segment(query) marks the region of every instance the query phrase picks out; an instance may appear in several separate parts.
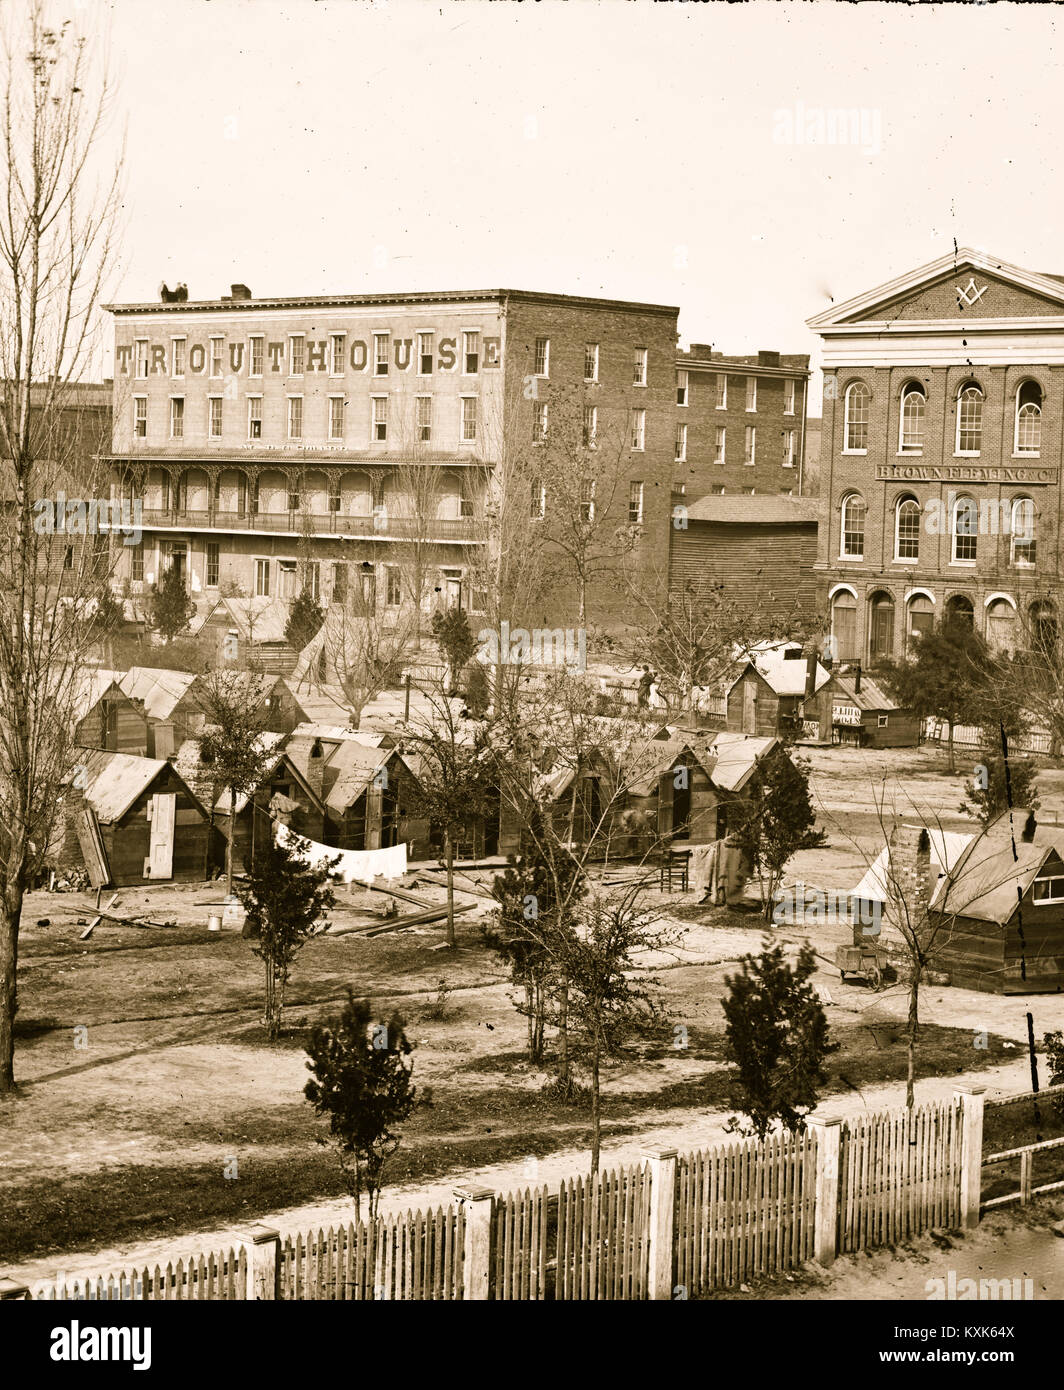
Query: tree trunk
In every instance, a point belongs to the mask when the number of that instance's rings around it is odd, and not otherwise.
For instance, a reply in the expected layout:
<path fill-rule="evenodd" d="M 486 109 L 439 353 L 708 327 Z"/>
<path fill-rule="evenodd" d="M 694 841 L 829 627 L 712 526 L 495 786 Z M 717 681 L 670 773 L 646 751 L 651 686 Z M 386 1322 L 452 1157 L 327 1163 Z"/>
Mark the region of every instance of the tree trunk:
<path fill-rule="evenodd" d="M 231 898 L 233 894 L 233 844 L 235 821 L 236 794 L 234 787 L 229 787 L 230 799 L 229 817 L 227 830 L 226 865 L 227 897 Z"/>
<path fill-rule="evenodd" d="M 910 989 L 907 1030 L 907 1071 L 906 1102 L 907 1108 L 911 1111 L 914 1105 L 915 1054 L 918 1035 L 918 1007 L 921 964 L 918 960 L 913 962 L 913 974 Z"/>
<path fill-rule="evenodd" d="M 17 886 L 5 898 L 0 907 L 0 1095 L 10 1094 L 15 1091 L 13 1064 L 14 1044 L 14 1025 L 17 1008 L 17 965 L 18 941 L 23 895 L 23 890 Z"/>
<path fill-rule="evenodd" d="M 599 1168 L 601 1135 L 600 1092 L 600 1042 L 597 1035 L 593 1044 L 591 1073 L 592 1087 L 592 1132 L 591 1171 L 596 1174 Z"/>
<path fill-rule="evenodd" d="M 445 852 L 447 871 L 447 943 L 449 947 L 454 948 L 456 944 L 454 920 L 454 885 L 453 881 L 454 847 L 448 830 L 445 837 Z"/>

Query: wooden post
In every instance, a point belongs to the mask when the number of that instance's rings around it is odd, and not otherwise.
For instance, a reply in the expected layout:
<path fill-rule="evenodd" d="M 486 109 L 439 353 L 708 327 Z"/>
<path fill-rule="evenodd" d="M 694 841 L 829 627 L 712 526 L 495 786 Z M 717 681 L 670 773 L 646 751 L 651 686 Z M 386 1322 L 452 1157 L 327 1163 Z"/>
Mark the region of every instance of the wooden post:
<path fill-rule="evenodd" d="M 809 1116 L 806 1123 L 817 1137 L 817 1158 L 815 1192 L 815 1215 L 814 1260 L 823 1266 L 829 1266 L 834 1262 L 837 1252 L 837 1236 L 841 1135 L 842 1118 Z"/>
<path fill-rule="evenodd" d="M 961 1104 L 960 1217 L 962 1227 L 970 1229 L 979 1225 L 985 1086 L 954 1086 L 954 1098 Z"/>
<path fill-rule="evenodd" d="M 30 1300 L 31 1296 L 29 1287 L 16 1281 L 8 1276 L 0 1276 L 0 1300 Z"/>
<path fill-rule="evenodd" d="M 671 1300 L 673 1295 L 677 1154 L 676 1148 L 656 1148 L 644 1150 L 644 1157 L 649 1167 L 651 1184 L 649 1232 L 649 1262 L 647 1296 L 649 1300 Z"/>
<path fill-rule="evenodd" d="M 280 1235 L 278 1231 L 259 1222 L 249 1230 L 244 1240 L 248 1257 L 247 1268 L 246 1299 L 275 1301 L 279 1295 L 279 1253 Z"/>
<path fill-rule="evenodd" d="M 455 1190 L 455 1195 L 465 1213 L 463 1296 L 465 1300 L 489 1300 L 492 1296 L 492 1265 L 495 1194 L 492 1189 L 474 1184 Z"/>

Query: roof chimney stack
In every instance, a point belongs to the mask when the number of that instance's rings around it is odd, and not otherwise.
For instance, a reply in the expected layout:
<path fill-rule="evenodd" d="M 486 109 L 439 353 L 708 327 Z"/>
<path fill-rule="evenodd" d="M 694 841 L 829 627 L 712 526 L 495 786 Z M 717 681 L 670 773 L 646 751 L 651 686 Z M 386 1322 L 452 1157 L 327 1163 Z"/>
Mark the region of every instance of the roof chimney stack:
<path fill-rule="evenodd" d="M 248 301 L 253 298 L 251 290 L 246 285 L 239 283 L 235 283 L 231 285 L 231 299 L 234 301 Z"/>

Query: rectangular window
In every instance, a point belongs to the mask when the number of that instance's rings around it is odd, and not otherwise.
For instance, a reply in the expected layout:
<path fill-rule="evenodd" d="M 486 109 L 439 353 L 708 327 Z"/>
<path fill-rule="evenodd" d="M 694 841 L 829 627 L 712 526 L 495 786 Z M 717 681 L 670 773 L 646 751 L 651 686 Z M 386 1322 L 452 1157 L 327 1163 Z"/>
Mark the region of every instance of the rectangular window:
<path fill-rule="evenodd" d="M 376 442 L 383 442 L 387 440 L 388 418 L 388 397 L 378 396 L 372 399 L 372 440 Z"/>
<path fill-rule="evenodd" d="M 1032 892 L 1032 900 L 1037 903 L 1048 903 L 1064 901 L 1064 876 L 1046 876 L 1035 879 Z"/>
<path fill-rule="evenodd" d="M 533 479 L 531 485 L 530 508 L 530 519 L 534 521 L 542 520 L 545 515 L 546 492 L 545 485 L 538 479 Z"/>
<path fill-rule="evenodd" d="M 261 597 L 268 597 L 270 593 L 270 559 L 256 559 L 255 564 L 255 595 Z"/>
<path fill-rule="evenodd" d="M 147 397 L 137 396 L 134 400 L 134 436 L 138 438 L 147 438 Z"/>
<path fill-rule="evenodd" d="M 550 341 L 548 337 L 537 337 L 535 343 L 534 374 L 543 377 L 549 376 L 549 363 Z"/>
<path fill-rule="evenodd" d="M 345 432 L 345 398 L 341 396 L 330 396 L 329 401 L 329 439 L 334 440 L 343 440 Z"/>
<path fill-rule="evenodd" d="M 262 396 L 248 396 L 248 440 L 260 440 L 262 436 Z"/>
<path fill-rule="evenodd" d="M 689 373 L 685 370 L 679 370 L 677 373 L 677 405 L 685 408 L 688 404 L 689 380 Z"/>
<path fill-rule="evenodd" d="M 419 375 L 432 375 L 434 367 L 434 333 L 430 331 L 418 332 L 418 369 Z"/>
<path fill-rule="evenodd" d="M 396 566 L 385 566 L 386 580 L 386 593 L 385 602 L 388 607 L 397 607 L 401 605 L 401 570 Z"/>
<path fill-rule="evenodd" d="M 533 419 L 532 434 L 533 442 L 539 443 L 544 441 L 546 437 L 548 424 L 548 407 L 546 402 L 533 402 Z"/>
<path fill-rule="evenodd" d="M 130 577 L 132 582 L 142 582 L 144 578 L 144 544 L 140 543 L 131 549 L 131 564 Z"/>
<path fill-rule="evenodd" d="M 647 349 L 643 347 L 636 347 L 634 351 L 633 370 L 633 385 L 647 386 Z"/>
<path fill-rule="evenodd" d="M 784 448 L 783 467 L 794 467 L 796 460 L 797 433 L 794 429 L 784 431 Z"/>
<path fill-rule="evenodd" d="M 717 396 L 716 409 L 727 409 L 727 375 L 724 373 L 718 373 L 716 377 L 716 388 Z"/>
<path fill-rule="evenodd" d="M 457 514 L 460 519 L 471 519 L 474 515 L 473 499 L 469 492 L 467 478 L 460 475 L 458 479 Z"/>
<path fill-rule="evenodd" d="M 296 511 L 301 509 L 302 501 L 302 496 L 298 483 L 294 485 L 290 483 L 287 489 L 287 507 L 290 512 Z"/>
<path fill-rule="evenodd" d="M 675 461 L 681 462 L 686 461 L 687 443 L 687 424 L 679 424 L 677 429 Z"/>
<path fill-rule="evenodd" d="M 725 464 L 726 436 L 726 427 L 718 426 L 715 433 L 715 452 L 713 462 L 719 464 Z"/>
<path fill-rule="evenodd" d="M 279 571 L 279 597 L 285 600 L 293 600 L 297 595 L 297 561 L 290 559 L 283 559 L 278 561 Z"/>
<path fill-rule="evenodd" d="M 171 374 L 175 377 L 181 377 L 185 376 L 186 346 L 187 341 L 185 337 L 176 337 L 171 340 L 172 347 L 171 358 Z"/>
<path fill-rule="evenodd" d="M 289 376 L 303 376 L 305 369 L 305 334 L 289 335 Z"/>
<path fill-rule="evenodd" d="M 599 343 L 587 343 L 585 347 L 584 374 L 584 380 L 590 382 L 597 382 L 599 371 Z"/>
<path fill-rule="evenodd" d="M 374 375 L 379 376 L 388 375 L 389 369 L 390 335 L 386 332 L 377 332 L 373 334 L 374 342 Z"/>
<path fill-rule="evenodd" d="M 249 376 L 263 376 L 264 339 L 262 335 L 250 335 L 249 340 Z"/>
<path fill-rule="evenodd" d="M 219 336 L 210 336 L 210 378 L 220 378 L 223 374 L 223 359 L 224 339 Z"/>
<path fill-rule="evenodd" d="M 747 426 L 745 432 L 745 442 L 744 465 L 753 465 L 756 461 L 756 431 L 755 427 Z"/>
<path fill-rule="evenodd" d="M 330 338 L 330 373 L 334 376 L 344 376 L 346 361 L 346 333 L 333 333 Z"/>
<path fill-rule="evenodd" d="M 328 511 L 333 514 L 338 514 L 341 509 L 341 479 L 337 476 L 329 478 L 328 487 Z"/>
<path fill-rule="evenodd" d="M 206 546 L 206 586 L 211 587 L 218 587 L 220 574 L 220 543 L 216 541 L 207 541 Z"/>
<path fill-rule="evenodd" d="M 596 447 L 597 425 L 597 406 L 585 406 L 583 412 L 583 446 L 590 449 Z"/>
<path fill-rule="evenodd" d="M 644 496 L 644 483 L 640 481 L 632 481 L 630 485 L 629 508 L 629 524 L 641 524 L 643 520 Z"/>
<path fill-rule="evenodd" d="M 479 369 L 479 331 L 466 331 L 463 335 L 463 373 L 469 375 L 477 374 Z"/>
<path fill-rule="evenodd" d="M 175 439 L 183 438 L 184 430 L 184 413 L 185 401 L 183 397 L 172 397 L 170 404 L 170 438 Z"/>
<path fill-rule="evenodd" d="M 792 416 L 795 412 L 795 383 L 793 379 L 786 379 L 784 383 L 784 413 Z"/>
<path fill-rule="evenodd" d="M 416 400 L 416 436 L 418 442 L 430 442 L 432 438 L 432 396 L 418 396 Z"/>
<path fill-rule="evenodd" d="M 580 515 L 583 522 L 589 524 L 594 521 L 595 511 L 595 480 L 585 480 L 581 486 Z"/>
<path fill-rule="evenodd" d="M 745 407 L 748 412 L 756 411 L 757 407 L 757 378 L 748 376 L 746 379 L 746 403 Z"/>
<path fill-rule="evenodd" d="M 148 377 L 149 371 L 149 343 L 147 339 L 137 339 L 135 359 L 136 363 L 136 377 L 143 379 Z"/>
<path fill-rule="evenodd" d="M 462 397 L 461 436 L 462 442 L 475 442 L 477 437 L 477 397 Z"/>
<path fill-rule="evenodd" d="M 288 397 L 288 438 L 292 440 L 301 439 L 303 434 L 303 398 L 299 396 Z"/>
<path fill-rule="evenodd" d="M 222 434 L 222 410 L 223 398 L 219 396 L 210 396 L 208 400 L 208 437 L 213 438 L 220 438 Z"/>
<path fill-rule="evenodd" d="M 261 509 L 261 489 L 260 480 L 257 475 L 252 481 L 251 490 L 251 512 L 256 515 L 260 513 Z"/>
<path fill-rule="evenodd" d="M 645 434 L 646 412 L 645 408 L 634 408 L 631 413 L 631 434 L 632 438 L 631 449 L 641 452 L 645 447 Z"/>

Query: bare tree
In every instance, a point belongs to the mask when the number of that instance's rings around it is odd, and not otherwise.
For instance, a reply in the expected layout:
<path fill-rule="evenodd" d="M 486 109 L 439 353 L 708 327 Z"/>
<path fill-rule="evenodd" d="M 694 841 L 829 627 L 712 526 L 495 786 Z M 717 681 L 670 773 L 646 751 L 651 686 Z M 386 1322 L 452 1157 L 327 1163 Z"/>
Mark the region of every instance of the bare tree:
<path fill-rule="evenodd" d="M 86 449 L 77 424 L 82 404 L 77 385 L 92 356 L 101 289 L 113 266 L 121 159 L 109 157 L 102 183 L 96 183 L 93 165 L 111 95 L 106 77 L 98 81 L 86 39 L 67 23 L 52 24 L 45 0 L 33 0 L 7 22 L 0 71 L 5 196 L 0 205 L 0 441 L 3 460 L 0 493 L 0 1011 L 0 1094 L 14 1090 L 13 1054 L 18 937 L 24 897 L 42 863 L 73 762 L 74 699 L 83 668 L 85 606 L 109 579 L 109 526 L 100 527 L 101 478 L 87 461 L 102 448 Z M 68 502 L 62 532 L 55 503 L 74 481 L 84 509 L 73 526 Z"/>

